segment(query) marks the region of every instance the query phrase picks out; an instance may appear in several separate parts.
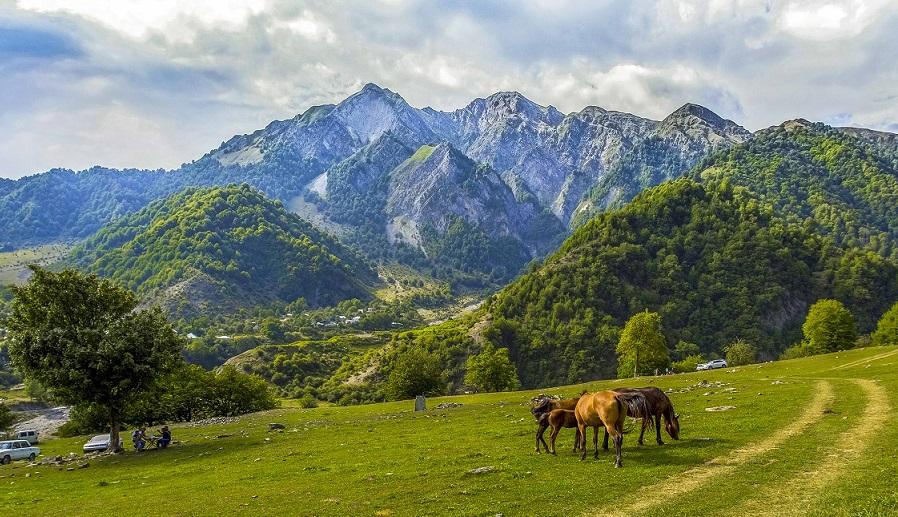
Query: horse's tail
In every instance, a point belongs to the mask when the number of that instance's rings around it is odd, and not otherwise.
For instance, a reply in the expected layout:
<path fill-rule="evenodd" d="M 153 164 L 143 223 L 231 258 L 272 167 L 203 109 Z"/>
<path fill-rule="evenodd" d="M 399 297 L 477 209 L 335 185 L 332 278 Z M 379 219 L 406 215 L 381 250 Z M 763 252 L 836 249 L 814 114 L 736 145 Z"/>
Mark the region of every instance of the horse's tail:
<path fill-rule="evenodd" d="M 648 423 L 649 426 L 653 426 L 654 424 L 649 404 L 646 398 L 643 394 L 636 392 L 628 393 L 616 393 L 615 396 L 622 409 L 626 409 L 627 416 L 639 418 Z"/>

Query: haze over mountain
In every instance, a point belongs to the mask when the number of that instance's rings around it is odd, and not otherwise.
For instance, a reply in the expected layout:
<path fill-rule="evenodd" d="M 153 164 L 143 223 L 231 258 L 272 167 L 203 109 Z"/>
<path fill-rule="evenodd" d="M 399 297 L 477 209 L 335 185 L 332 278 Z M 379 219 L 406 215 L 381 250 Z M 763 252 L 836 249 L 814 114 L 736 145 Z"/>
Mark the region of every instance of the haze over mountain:
<path fill-rule="evenodd" d="M 373 257 L 390 257 L 398 252 L 426 264 L 438 250 L 458 250 L 458 246 L 449 246 L 450 228 L 472 237 L 467 241 L 490 240 L 502 248 L 461 254 L 453 260 L 455 270 L 501 280 L 515 273 L 522 264 L 553 249 L 577 213 L 591 213 L 627 199 L 634 193 L 615 186 L 601 196 L 586 196 L 625 164 L 639 169 L 642 188 L 683 172 L 706 154 L 746 140 L 751 133 L 697 105 L 686 105 L 660 122 L 592 106 L 566 116 L 554 108 L 537 105 L 516 92 L 500 92 L 451 112 L 414 108 L 394 92 L 370 83 L 338 105 L 315 106 L 289 120 L 276 121 L 251 134 L 235 136 L 202 157 L 174 171 L 121 171 L 96 168 L 80 172 L 57 170 L 1 184 L 0 191 L 0 233 L 7 248 L 87 236 L 106 223 L 184 187 L 245 182 L 282 201 L 308 219 L 331 230 Z M 648 147 L 664 149 L 663 157 L 644 151 Z"/>

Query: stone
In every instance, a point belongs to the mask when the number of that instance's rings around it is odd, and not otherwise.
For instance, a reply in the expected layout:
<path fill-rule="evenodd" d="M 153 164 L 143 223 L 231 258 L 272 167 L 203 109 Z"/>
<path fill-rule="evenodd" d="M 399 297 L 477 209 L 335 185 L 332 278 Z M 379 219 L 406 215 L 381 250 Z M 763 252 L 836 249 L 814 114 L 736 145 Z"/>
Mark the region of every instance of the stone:
<path fill-rule="evenodd" d="M 279 423 L 269 423 L 269 430 L 279 430 L 286 429 L 286 425 Z"/>
<path fill-rule="evenodd" d="M 716 406 L 714 407 L 709 407 L 705 408 L 705 411 L 714 412 L 724 411 L 731 410 L 737 408 L 734 406 Z"/>
<path fill-rule="evenodd" d="M 478 467 L 470 470 L 465 473 L 468 475 L 479 475 L 489 473 L 494 471 L 494 466 L 481 466 L 483 467 Z"/>

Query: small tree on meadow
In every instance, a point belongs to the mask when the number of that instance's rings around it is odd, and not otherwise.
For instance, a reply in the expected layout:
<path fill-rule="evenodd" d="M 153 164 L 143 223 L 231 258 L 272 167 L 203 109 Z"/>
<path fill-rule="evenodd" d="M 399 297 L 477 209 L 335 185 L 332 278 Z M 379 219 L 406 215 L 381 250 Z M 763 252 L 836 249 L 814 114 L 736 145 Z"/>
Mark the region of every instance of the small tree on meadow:
<path fill-rule="evenodd" d="M 756 348 L 744 340 L 739 339 L 724 348 L 726 355 L 726 361 L 729 366 L 740 366 L 754 363 L 756 360 L 757 352 Z"/>
<path fill-rule="evenodd" d="M 617 346 L 618 364 L 618 377 L 636 376 L 642 374 L 650 374 L 656 369 L 662 369 L 669 365 L 670 361 L 665 338 L 662 331 L 660 314 L 656 313 L 651 313 L 646 310 L 636 314 L 629 319 L 622 332 Z"/>
<path fill-rule="evenodd" d="M 410 349 L 397 358 L 387 378 L 385 385 L 385 390 L 388 397 L 393 400 L 399 400 L 414 397 L 418 395 L 432 395 L 441 394 L 446 384 L 446 378 L 439 357 L 423 350 L 417 349 Z"/>
<path fill-rule="evenodd" d="M 93 404 L 104 411 L 107 416 L 111 434 L 110 449 L 116 449 L 123 415 L 128 403 L 162 375 L 181 363 L 182 342 L 158 309 L 137 312 L 137 300 L 133 294 L 93 275 L 88 276 L 71 269 L 56 273 L 32 266 L 32 279 L 23 287 L 13 287 L 14 297 L 11 314 L 7 322 L 10 334 L 9 351 L 15 366 L 29 379 L 33 379 L 49 390 L 54 400 L 71 405 Z"/>
<path fill-rule="evenodd" d="M 13 423 L 15 419 L 10 409 L 6 404 L 0 403 L 0 433 L 5 432 Z"/>
<path fill-rule="evenodd" d="M 852 314 L 841 302 L 831 299 L 822 299 L 812 305 L 802 328 L 807 347 L 816 354 L 832 352 L 842 349 L 850 348 L 854 345 L 857 335 L 855 320 Z"/>
<path fill-rule="evenodd" d="M 896 303 L 885 313 L 879 321 L 876 329 L 871 336 L 872 344 L 879 346 L 888 345 L 898 345 L 898 303 Z"/>
<path fill-rule="evenodd" d="M 519 382 L 515 365 L 511 362 L 508 348 L 494 348 L 491 344 L 487 344 L 481 352 L 469 357 L 466 364 L 465 384 L 473 387 L 480 391 L 492 392 L 513 389 L 519 386 Z"/>

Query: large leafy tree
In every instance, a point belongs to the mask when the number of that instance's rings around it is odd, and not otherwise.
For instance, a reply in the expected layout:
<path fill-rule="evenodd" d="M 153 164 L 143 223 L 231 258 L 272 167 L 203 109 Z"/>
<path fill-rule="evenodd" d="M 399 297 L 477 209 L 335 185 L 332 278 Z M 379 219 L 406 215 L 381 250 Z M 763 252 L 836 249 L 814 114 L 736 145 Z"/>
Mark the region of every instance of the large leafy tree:
<path fill-rule="evenodd" d="M 476 388 L 481 391 L 501 391 L 516 388 L 519 384 L 516 368 L 510 359 L 508 348 L 496 348 L 488 343 L 481 352 L 471 356 L 467 359 L 466 366 L 465 384 Z"/>
<path fill-rule="evenodd" d="M 51 391 L 54 398 L 64 403 L 75 405 L 91 404 L 101 408 L 107 414 L 111 435 L 110 448 L 116 448 L 123 414 L 129 402 L 152 384 L 158 377 L 180 364 L 181 341 L 158 309 L 137 311 L 137 298 L 131 293 L 95 276 L 69 270 L 56 273 L 32 266 L 33 276 L 26 286 L 13 288 L 15 297 L 8 323 L 10 335 L 10 352 L 14 365 L 28 377 L 37 381 Z"/>
<path fill-rule="evenodd" d="M 412 349 L 406 352 L 396 360 L 387 378 L 385 388 L 388 396 L 394 400 L 409 398 L 419 395 L 433 395 L 442 393 L 446 381 L 446 377 L 438 355 L 421 350 Z"/>
<path fill-rule="evenodd" d="M 645 310 L 632 316 L 626 323 L 617 346 L 618 362 L 618 376 L 623 377 L 631 375 L 648 374 L 654 370 L 667 367 L 670 361 L 665 338 L 662 331 L 660 314 Z"/>
<path fill-rule="evenodd" d="M 873 344 L 878 345 L 894 345 L 898 344 L 898 303 L 896 303 L 885 313 L 879 321 L 876 329 L 873 333 L 871 337 Z"/>
<path fill-rule="evenodd" d="M 852 347 L 857 337 L 856 323 L 852 314 L 839 300 L 824 299 L 816 302 L 810 309 L 802 328 L 807 347 L 814 353 L 826 353 Z"/>

